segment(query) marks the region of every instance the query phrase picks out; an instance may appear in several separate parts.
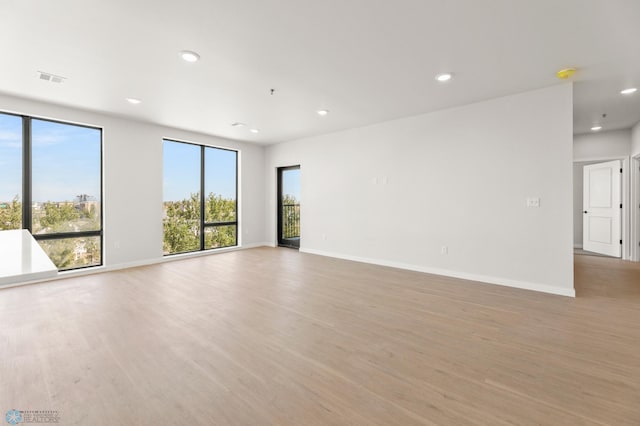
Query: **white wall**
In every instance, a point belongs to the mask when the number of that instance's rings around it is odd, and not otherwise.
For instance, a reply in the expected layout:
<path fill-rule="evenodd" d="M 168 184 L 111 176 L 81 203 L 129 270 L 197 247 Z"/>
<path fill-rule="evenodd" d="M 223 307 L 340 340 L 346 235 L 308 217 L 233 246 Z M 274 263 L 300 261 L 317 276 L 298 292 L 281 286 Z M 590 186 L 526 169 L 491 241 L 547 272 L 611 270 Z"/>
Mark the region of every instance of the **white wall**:
<path fill-rule="evenodd" d="M 640 155 L 640 123 L 639 121 L 632 129 L 631 155 L 636 156 Z"/>
<path fill-rule="evenodd" d="M 632 248 L 631 259 L 636 261 L 640 261 L 640 208 L 636 208 L 640 205 L 640 158 L 640 131 L 640 121 L 632 129 L 631 157 L 637 157 L 637 159 L 632 160 L 633 169 L 631 174 L 632 212 L 630 219 L 632 223 L 631 227 L 632 239 L 631 244 Z"/>
<path fill-rule="evenodd" d="M 3 111 L 92 125 L 103 128 L 104 198 L 104 248 L 104 266 L 115 267 L 124 265 L 154 262 L 162 258 L 162 188 L 163 184 L 162 161 L 163 137 L 190 141 L 208 145 L 240 149 L 240 192 L 242 240 L 243 245 L 258 244 L 264 242 L 264 200 L 263 187 L 264 165 L 264 147 L 130 120 L 123 118 L 3 95 L 0 95 L 0 106 Z"/>
<path fill-rule="evenodd" d="M 275 245 L 276 209 L 274 200 L 276 167 L 301 164 L 301 231 L 303 251 L 360 260 L 573 296 L 572 220 L 572 86 L 560 85 L 549 88 L 432 113 L 272 146 L 266 151 L 267 237 Z M 526 197 L 541 197 L 541 208 L 526 208 Z M 441 254 L 441 247 L 447 245 L 450 252 L 446 255 Z"/>
<path fill-rule="evenodd" d="M 631 129 L 610 131 L 575 135 L 574 140 L 573 155 L 574 161 L 587 161 L 607 159 L 612 159 L 629 156 L 631 152 Z"/>

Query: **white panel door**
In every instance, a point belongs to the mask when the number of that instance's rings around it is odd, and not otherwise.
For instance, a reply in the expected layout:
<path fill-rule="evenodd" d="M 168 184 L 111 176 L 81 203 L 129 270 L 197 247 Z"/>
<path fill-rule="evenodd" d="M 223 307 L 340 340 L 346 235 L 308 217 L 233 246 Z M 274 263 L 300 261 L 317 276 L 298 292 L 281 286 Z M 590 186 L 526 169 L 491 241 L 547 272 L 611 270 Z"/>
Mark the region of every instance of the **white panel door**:
<path fill-rule="evenodd" d="M 621 162 L 618 160 L 584 166 L 583 175 L 584 188 L 583 186 L 583 246 L 584 250 L 621 258 Z"/>

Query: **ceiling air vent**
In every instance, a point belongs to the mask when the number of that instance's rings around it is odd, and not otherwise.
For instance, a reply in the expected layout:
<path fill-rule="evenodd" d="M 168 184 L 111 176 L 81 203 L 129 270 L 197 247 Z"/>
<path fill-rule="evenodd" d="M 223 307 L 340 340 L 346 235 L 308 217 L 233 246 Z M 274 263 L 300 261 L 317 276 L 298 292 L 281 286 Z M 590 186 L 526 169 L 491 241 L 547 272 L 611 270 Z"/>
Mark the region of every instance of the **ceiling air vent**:
<path fill-rule="evenodd" d="M 39 71 L 38 71 L 40 79 L 54 83 L 62 83 L 67 78 L 60 76 L 54 75 L 50 73 Z"/>

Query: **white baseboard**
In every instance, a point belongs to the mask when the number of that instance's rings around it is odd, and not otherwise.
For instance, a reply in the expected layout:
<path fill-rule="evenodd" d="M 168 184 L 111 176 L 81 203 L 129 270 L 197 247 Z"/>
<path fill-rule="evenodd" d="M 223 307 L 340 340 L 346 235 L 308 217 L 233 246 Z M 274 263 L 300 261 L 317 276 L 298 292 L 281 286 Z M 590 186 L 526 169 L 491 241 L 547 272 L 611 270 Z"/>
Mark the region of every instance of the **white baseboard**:
<path fill-rule="evenodd" d="M 301 248 L 300 252 L 390 267 L 474 281 L 559 295 L 571 297 L 575 297 L 575 290 L 561 287 L 488 276 L 467 273 L 443 269 L 361 257 L 312 249 Z M 167 262 L 204 256 L 265 246 L 270 247 L 276 247 L 271 242 L 247 243 L 243 246 L 217 250 L 213 252 L 208 251 L 183 254 L 116 264 L 59 273 L 57 277 L 40 280 L 14 283 L 0 286 L 0 289 L 39 283 L 67 278 L 83 276 Z"/>
<path fill-rule="evenodd" d="M 263 242 L 258 243 L 250 243 L 239 246 L 223 248 L 212 251 L 208 250 L 174 255 L 164 256 L 160 258 L 137 261 L 104 266 L 103 271 L 121 270 L 134 267 L 145 266 L 161 263 L 187 259 L 224 253 L 260 247 L 269 245 L 269 243 Z"/>
<path fill-rule="evenodd" d="M 252 243 L 244 244 L 240 247 L 236 249 L 247 249 L 261 247 L 267 246 L 271 246 L 271 243 L 267 242 L 260 242 L 256 243 Z"/>
<path fill-rule="evenodd" d="M 575 297 L 575 290 L 572 288 L 568 288 L 502 278 L 468 273 L 430 267 L 402 263 L 398 262 L 367 258 L 306 248 L 301 248 L 300 252 L 366 263 L 432 274 L 462 279 L 516 288 L 541 292 L 570 297 Z"/>
<path fill-rule="evenodd" d="M 235 251 L 243 250 L 265 246 L 272 246 L 267 242 L 262 242 L 258 243 L 251 243 L 240 246 L 220 249 L 213 251 L 201 251 L 190 253 L 178 254 L 159 258 L 139 260 L 137 261 L 106 265 L 83 269 L 59 272 L 57 276 L 41 279 L 11 283 L 4 285 L 0 285 L 0 289 L 40 283 L 50 281 L 96 274 L 113 271 L 162 263 L 167 262 L 212 255 Z"/>

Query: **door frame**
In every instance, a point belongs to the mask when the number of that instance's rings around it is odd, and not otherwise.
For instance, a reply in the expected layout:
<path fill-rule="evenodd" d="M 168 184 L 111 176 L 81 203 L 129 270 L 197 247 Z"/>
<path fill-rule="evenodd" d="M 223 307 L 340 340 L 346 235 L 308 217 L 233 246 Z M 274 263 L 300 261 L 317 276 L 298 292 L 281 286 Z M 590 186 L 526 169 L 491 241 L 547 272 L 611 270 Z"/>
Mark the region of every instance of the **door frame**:
<path fill-rule="evenodd" d="M 632 211 L 631 216 L 631 243 L 632 247 L 631 252 L 631 260 L 638 262 L 640 262 L 640 153 L 631 159 L 631 190 L 632 194 L 630 206 Z"/>
<path fill-rule="evenodd" d="M 582 171 L 583 186 L 582 191 L 583 203 L 583 239 L 582 244 L 583 250 L 622 259 L 622 212 L 623 208 L 622 199 L 622 163 L 619 159 L 614 161 L 592 163 L 576 168 Z M 607 194 L 602 192 L 598 199 L 600 203 L 605 203 L 600 205 L 593 197 L 592 189 L 603 185 L 607 188 Z M 608 242 L 601 241 L 598 237 L 595 241 L 592 233 L 597 231 L 590 225 L 593 223 L 597 224 L 601 238 L 604 238 L 608 228 Z M 608 218 L 609 223 L 605 224 Z M 605 190 L 604 186 L 601 191 Z M 608 205 L 606 203 L 608 197 Z"/>
<path fill-rule="evenodd" d="M 633 260 L 632 245 L 635 240 L 631 231 L 630 209 L 631 201 L 631 176 L 630 169 L 631 157 L 627 156 L 617 156 L 615 157 L 601 157 L 579 158 L 574 158 L 573 165 L 582 165 L 618 160 L 622 162 L 623 173 L 622 174 L 622 202 L 623 206 L 622 211 L 622 228 L 621 235 L 623 243 L 622 246 L 622 260 Z M 572 186 L 575 188 L 575 181 Z M 578 207 L 582 210 L 582 206 Z"/>
<path fill-rule="evenodd" d="M 300 164 L 288 166 L 276 167 L 276 240 L 276 246 L 281 247 L 295 248 L 300 249 L 301 235 L 296 244 L 287 244 L 283 243 L 281 238 L 282 232 L 282 196 L 282 173 L 288 170 L 301 170 Z"/>

